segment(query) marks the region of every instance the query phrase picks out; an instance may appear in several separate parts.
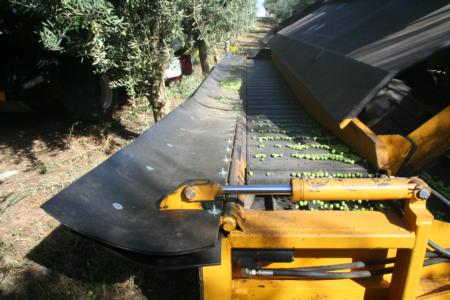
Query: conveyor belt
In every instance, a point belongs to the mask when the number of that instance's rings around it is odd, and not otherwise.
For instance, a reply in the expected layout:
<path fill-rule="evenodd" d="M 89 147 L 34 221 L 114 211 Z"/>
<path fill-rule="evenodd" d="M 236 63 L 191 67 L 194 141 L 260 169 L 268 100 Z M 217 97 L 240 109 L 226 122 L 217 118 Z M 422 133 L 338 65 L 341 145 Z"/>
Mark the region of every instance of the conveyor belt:
<path fill-rule="evenodd" d="M 351 153 L 345 153 L 349 148 L 343 144 L 329 132 L 311 118 L 285 82 L 273 64 L 270 59 L 248 59 L 247 66 L 246 103 L 247 127 L 247 184 L 286 183 L 294 176 L 302 176 L 301 172 L 311 172 L 311 174 L 303 174 L 303 176 L 337 177 L 354 176 L 368 176 L 368 166 L 362 160 L 353 164 L 332 160 L 316 160 L 292 157 L 292 155 L 331 154 L 339 154 L 343 151 L 346 158 L 353 159 L 355 155 Z M 299 144 L 303 147 L 331 146 L 332 149 L 294 149 Z M 265 155 L 264 159 L 261 155 Z"/>

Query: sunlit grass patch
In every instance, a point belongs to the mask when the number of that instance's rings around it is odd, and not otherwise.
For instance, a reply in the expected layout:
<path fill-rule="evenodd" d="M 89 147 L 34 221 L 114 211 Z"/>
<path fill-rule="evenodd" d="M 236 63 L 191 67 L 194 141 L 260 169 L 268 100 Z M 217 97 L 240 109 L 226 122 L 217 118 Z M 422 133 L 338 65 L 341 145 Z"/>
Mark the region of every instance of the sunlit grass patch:
<path fill-rule="evenodd" d="M 226 89 L 232 90 L 236 90 L 236 91 L 240 90 L 242 83 L 242 79 L 240 78 L 235 78 L 237 79 L 226 80 L 221 82 L 221 86 Z"/>

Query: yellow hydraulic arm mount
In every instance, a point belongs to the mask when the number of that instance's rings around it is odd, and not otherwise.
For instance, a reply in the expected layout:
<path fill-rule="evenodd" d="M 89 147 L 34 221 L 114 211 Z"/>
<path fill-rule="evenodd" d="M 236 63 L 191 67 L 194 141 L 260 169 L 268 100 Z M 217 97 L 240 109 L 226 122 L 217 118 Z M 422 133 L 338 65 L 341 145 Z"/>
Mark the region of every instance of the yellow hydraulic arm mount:
<path fill-rule="evenodd" d="M 292 201 L 296 202 L 306 200 L 338 201 L 353 200 L 390 200 L 409 199 L 414 198 L 426 200 L 431 194 L 431 190 L 424 181 L 418 178 L 369 178 L 347 179 L 292 179 L 290 185 L 247 185 L 223 186 L 218 184 L 212 183 L 207 180 L 196 180 L 182 185 L 173 193 L 169 195 L 160 202 L 160 210 L 195 209 L 202 209 L 201 202 L 205 202 L 214 201 L 218 195 L 241 195 L 245 194 L 262 195 L 283 195 L 290 196 Z"/>
<path fill-rule="evenodd" d="M 205 300 L 214 299 L 292 299 L 301 294 L 304 299 L 415 299 L 420 290 L 420 278 L 433 218 L 426 208 L 425 201 L 431 194 L 431 189 L 419 178 L 388 178 L 330 179 L 293 179 L 289 185 L 253 185 L 223 186 L 203 180 L 192 181 L 183 185 L 160 202 L 160 210 L 204 209 L 203 203 L 215 201 L 218 195 L 224 196 L 249 194 L 260 195 L 282 195 L 289 196 L 293 202 L 317 200 L 328 201 L 367 200 L 404 200 L 405 204 L 403 218 L 392 213 L 375 211 L 311 211 L 291 210 L 269 211 L 246 210 L 241 206 L 234 203 L 222 213 L 222 254 L 221 265 L 201 268 L 203 283 L 203 295 Z M 299 278 L 253 277 L 255 274 L 243 272 L 244 268 L 233 263 L 233 254 L 236 249 L 243 250 L 292 249 L 296 255 L 291 263 L 284 263 L 281 268 L 299 268 L 308 267 L 305 251 L 313 251 L 318 259 L 322 256 L 329 257 L 330 251 L 338 251 L 339 255 L 333 262 L 349 262 L 362 257 L 380 259 L 389 256 L 395 259 L 392 275 L 368 279 L 364 284 L 352 279 L 345 279 L 313 281 Z"/>

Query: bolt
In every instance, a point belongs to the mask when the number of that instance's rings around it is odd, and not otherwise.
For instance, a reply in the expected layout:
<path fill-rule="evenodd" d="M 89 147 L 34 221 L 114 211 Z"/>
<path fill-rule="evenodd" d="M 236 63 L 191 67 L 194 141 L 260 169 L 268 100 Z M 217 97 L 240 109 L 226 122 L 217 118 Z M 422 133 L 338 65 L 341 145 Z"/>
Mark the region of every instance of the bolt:
<path fill-rule="evenodd" d="M 248 277 L 252 274 L 250 274 L 250 269 L 246 268 L 243 268 L 242 267 L 241 272 L 244 277 Z"/>
<path fill-rule="evenodd" d="M 216 215 L 221 214 L 222 210 L 221 212 L 221 209 L 215 207 L 217 206 L 214 204 L 211 209 L 208 209 L 208 213 L 213 214 L 211 215 Z"/>
<path fill-rule="evenodd" d="M 223 176 L 221 177 L 226 177 L 227 173 L 228 172 L 223 169 L 225 168 L 221 168 L 221 172 L 220 170 L 219 175 Z"/>
<path fill-rule="evenodd" d="M 190 187 L 186 187 L 184 191 L 184 195 L 186 199 L 191 200 L 193 200 L 196 196 L 196 192 L 194 188 Z"/>
<path fill-rule="evenodd" d="M 424 200 L 428 199 L 431 195 L 431 194 L 430 190 L 423 188 L 421 188 L 418 192 L 418 197 L 423 200 Z"/>

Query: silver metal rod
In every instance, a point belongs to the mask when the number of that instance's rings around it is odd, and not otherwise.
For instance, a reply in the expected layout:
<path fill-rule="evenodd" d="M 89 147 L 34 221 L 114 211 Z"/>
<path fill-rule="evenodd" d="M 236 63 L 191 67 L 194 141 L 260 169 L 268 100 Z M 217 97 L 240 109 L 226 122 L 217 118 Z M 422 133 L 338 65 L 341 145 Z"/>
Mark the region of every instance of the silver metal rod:
<path fill-rule="evenodd" d="M 267 195 L 271 194 L 276 195 L 290 195 L 292 190 L 291 185 L 228 185 L 223 187 L 223 194 L 246 194 L 263 195 Z"/>
<path fill-rule="evenodd" d="M 441 201 L 441 202 L 449 207 L 450 207 L 450 200 L 446 198 L 446 197 L 436 190 L 434 189 L 432 189 L 432 194 Z"/>

